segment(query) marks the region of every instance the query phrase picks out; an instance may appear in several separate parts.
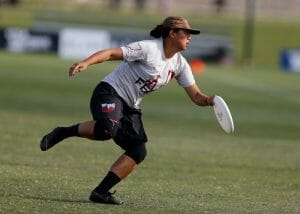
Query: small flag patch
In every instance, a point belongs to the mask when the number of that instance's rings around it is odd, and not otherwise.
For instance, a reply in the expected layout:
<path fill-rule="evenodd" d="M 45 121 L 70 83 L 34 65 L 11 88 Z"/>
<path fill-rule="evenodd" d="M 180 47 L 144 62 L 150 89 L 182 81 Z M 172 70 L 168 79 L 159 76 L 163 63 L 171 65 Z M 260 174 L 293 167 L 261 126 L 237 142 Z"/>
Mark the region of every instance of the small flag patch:
<path fill-rule="evenodd" d="M 115 111 L 115 103 L 107 104 L 109 103 L 103 103 L 105 104 L 101 104 L 101 108 L 102 112 L 103 112 L 109 113 Z"/>

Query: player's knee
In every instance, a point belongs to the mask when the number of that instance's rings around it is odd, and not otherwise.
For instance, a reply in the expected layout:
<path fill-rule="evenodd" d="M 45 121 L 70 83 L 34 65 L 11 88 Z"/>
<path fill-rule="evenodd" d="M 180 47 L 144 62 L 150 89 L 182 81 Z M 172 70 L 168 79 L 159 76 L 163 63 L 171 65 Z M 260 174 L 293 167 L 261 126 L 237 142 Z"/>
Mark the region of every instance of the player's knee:
<path fill-rule="evenodd" d="M 145 158 L 147 154 L 147 152 L 146 148 L 145 143 L 143 143 L 127 150 L 125 153 L 126 155 L 130 157 L 138 164 L 142 162 Z"/>
<path fill-rule="evenodd" d="M 98 120 L 96 122 L 94 128 L 94 139 L 97 140 L 108 140 L 114 137 L 116 133 L 116 129 L 119 123 L 120 122 L 111 119 L 105 118 L 104 119 Z"/>

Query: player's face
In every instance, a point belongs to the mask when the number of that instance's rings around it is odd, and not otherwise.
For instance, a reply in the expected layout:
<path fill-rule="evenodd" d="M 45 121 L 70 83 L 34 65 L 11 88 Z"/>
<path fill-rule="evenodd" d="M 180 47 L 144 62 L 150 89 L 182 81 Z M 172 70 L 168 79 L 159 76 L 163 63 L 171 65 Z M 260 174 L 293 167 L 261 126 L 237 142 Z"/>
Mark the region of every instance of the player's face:
<path fill-rule="evenodd" d="M 189 44 L 191 40 L 191 36 L 189 31 L 184 29 L 181 29 L 176 32 L 176 37 L 178 45 L 178 48 L 181 50 L 185 50 L 187 49 Z"/>

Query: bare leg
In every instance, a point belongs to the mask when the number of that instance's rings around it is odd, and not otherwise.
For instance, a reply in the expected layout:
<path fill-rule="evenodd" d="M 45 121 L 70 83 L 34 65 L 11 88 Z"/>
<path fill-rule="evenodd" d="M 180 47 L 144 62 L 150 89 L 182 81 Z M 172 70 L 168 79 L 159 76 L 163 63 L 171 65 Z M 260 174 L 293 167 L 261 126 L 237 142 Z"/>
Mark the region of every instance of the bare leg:
<path fill-rule="evenodd" d="M 94 126 L 96 122 L 97 121 L 92 120 L 90 121 L 88 121 L 80 123 L 79 127 L 78 128 L 78 132 L 79 136 L 90 139 L 93 139 L 94 137 Z"/>
<path fill-rule="evenodd" d="M 125 178 L 128 175 L 134 170 L 137 166 L 136 162 L 131 158 L 128 156 L 124 154 L 119 157 L 119 158 L 112 166 L 110 170 L 111 171 L 114 173 L 121 179 Z"/>

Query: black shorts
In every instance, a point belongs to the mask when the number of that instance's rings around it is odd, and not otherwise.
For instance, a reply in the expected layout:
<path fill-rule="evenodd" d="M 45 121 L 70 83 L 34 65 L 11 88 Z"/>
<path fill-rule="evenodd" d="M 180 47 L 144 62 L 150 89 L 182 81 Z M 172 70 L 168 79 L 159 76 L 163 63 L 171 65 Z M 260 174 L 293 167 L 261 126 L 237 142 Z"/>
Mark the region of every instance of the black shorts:
<path fill-rule="evenodd" d="M 116 133 L 116 135 L 112 137 L 116 144 L 117 144 L 126 151 L 139 144 L 147 142 L 147 137 L 143 125 L 141 117 L 141 110 L 137 109 L 130 108 L 125 102 L 117 93 L 112 86 L 105 82 L 100 82 L 95 89 L 92 95 L 90 103 L 90 107 L 93 118 L 96 121 L 102 121 L 106 119 L 113 120 L 119 123 L 119 129 Z"/>

